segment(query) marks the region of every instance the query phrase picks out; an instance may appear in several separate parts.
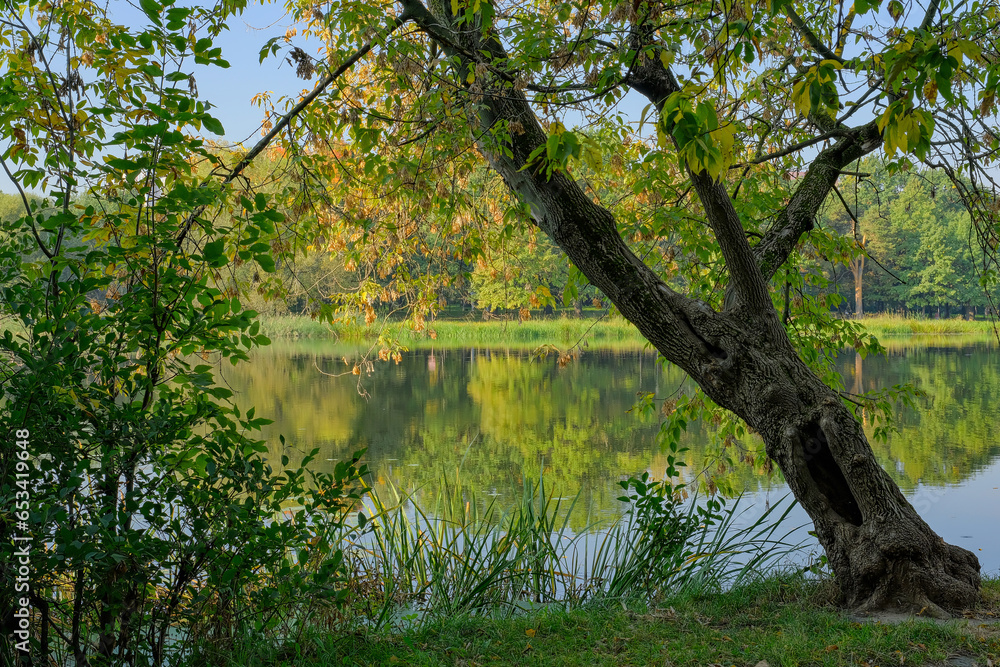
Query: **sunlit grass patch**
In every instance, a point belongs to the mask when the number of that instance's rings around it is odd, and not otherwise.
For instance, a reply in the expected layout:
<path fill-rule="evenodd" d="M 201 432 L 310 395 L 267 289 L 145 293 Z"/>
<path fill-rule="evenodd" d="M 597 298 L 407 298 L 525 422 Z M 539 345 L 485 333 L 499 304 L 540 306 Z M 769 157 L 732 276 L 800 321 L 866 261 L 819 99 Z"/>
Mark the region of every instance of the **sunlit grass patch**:
<path fill-rule="evenodd" d="M 632 324 L 620 318 L 612 317 L 584 319 L 561 317 L 548 319 L 483 321 L 479 320 L 438 320 L 426 323 L 426 328 L 418 332 L 400 322 L 379 323 L 378 327 L 366 327 L 360 324 L 331 324 L 296 315 L 272 316 L 261 315 L 259 319 L 263 333 L 272 338 L 302 338 L 329 339 L 347 343 L 373 342 L 380 336 L 391 338 L 410 348 L 452 346 L 505 347 L 531 349 L 548 344 L 566 348 L 578 345 L 583 346 L 641 349 L 646 345 L 646 341 Z"/>
<path fill-rule="evenodd" d="M 939 624 L 924 619 L 897 624 L 859 622 L 826 602 L 830 582 L 778 573 L 720 593 L 689 591 L 652 603 L 597 600 L 570 611 L 554 608 L 503 618 L 464 615 L 440 618 L 424 626 L 399 633 L 371 633 L 338 638 L 313 634 L 305 642 L 284 648 L 284 660 L 260 660 L 265 664 L 311 665 L 328 664 L 367 665 L 538 665 L 542 666 L 667 665 L 680 667 L 718 664 L 748 666 L 812 665 L 824 667 L 870 665 L 942 665 L 948 657 L 963 656 L 982 666 L 997 661 L 1000 645 L 995 638 L 982 639 L 961 622 Z"/>
<path fill-rule="evenodd" d="M 968 320 L 958 317 L 939 319 L 909 316 L 905 317 L 898 314 L 878 314 L 864 317 L 861 322 L 869 331 L 877 336 L 916 335 L 954 335 L 958 334 L 987 336 L 994 334 L 994 323 L 988 320 Z"/>

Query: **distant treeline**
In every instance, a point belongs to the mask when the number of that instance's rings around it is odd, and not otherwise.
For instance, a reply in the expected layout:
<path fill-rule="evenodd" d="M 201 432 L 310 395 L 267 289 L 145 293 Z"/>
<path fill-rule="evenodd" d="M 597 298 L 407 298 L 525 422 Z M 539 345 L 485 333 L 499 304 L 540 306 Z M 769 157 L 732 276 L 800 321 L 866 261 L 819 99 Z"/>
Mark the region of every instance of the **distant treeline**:
<path fill-rule="evenodd" d="M 873 174 L 848 178 L 839 188 L 844 200 L 832 198 L 818 223 L 853 236 L 866 252 L 847 267 L 831 267 L 832 289 L 847 297 L 840 307 L 845 313 L 864 312 L 892 312 L 940 317 L 984 315 L 993 307 L 982 286 L 975 260 L 980 253 L 970 217 L 955 187 L 943 174 L 903 172 L 892 175 L 870 169 L 862 162 L 861 170 Z"/>
<path fill-rule="evenodd" d="M 954 186 L 942 175 L 916 171 L 888 174 L 875 163 L 859 165 L 859 176 L 844 176 L 838 186 L 843 199 L 831 198 L 817 222 L 820 227 L 828 226 L 854 240 L 865 252 L 847 266 L 818 258 L 830 280 L 825 291 L 843 296 L 836 308 L 843 314 L 887 312 L 933 317 L 984 316 L 994 307 L 983 288 L 975 260 L 978 249 L 969 216 Z M 554 309 L 582 315 L 584 307 L 603 307 L 599 293 L 584 284 L 544 235 L 527 236 L 492 253 L 489 261 L 465 262 L 456 257 L 448 271 L 456 278 L 438 294 L 438 306 L 452 313 L 480 308 L 487 313 L 528 316 L 528 311 L 552 313 Z M 234 286 L 245 303 L 261 313 L 276 315 L 308 313 L 316 302 L 331 302 L 337 294 L 355 290 L 359 280 L 343 258 L 334 253 L 316 250 L 296 259 L 294 265 L 278 266 L 279 280 L 287 288 L 279 291 L 259 289 L 253 266 L 237 269 Z M 11 219 L 24 213 L 21 196 L 0 193 L 0 219 Z M 418 274 L 424 258 L 414 257 L 409 262 Z"/>

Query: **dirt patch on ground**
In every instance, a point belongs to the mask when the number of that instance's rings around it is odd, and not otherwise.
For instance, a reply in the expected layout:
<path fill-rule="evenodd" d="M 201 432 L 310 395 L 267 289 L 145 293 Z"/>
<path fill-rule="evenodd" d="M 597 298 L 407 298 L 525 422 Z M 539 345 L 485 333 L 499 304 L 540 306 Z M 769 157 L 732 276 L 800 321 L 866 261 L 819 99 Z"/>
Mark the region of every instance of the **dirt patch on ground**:
<path fill-rule="evenodd" d="M 967 614 L 947 619 L 940 619 L 916 614 L 896 612 L 879 612 L 865 615 L 851 614 L 847 616 L 854 622 L 863 623 L 873 623 L 896 624 L 913 621 L 931 622 L 940 625 L 953 624 L 959 627 L 974 628 L 990 628 L 993 632 L 1000 633 L 1000 618 L 992 614 Z"/>

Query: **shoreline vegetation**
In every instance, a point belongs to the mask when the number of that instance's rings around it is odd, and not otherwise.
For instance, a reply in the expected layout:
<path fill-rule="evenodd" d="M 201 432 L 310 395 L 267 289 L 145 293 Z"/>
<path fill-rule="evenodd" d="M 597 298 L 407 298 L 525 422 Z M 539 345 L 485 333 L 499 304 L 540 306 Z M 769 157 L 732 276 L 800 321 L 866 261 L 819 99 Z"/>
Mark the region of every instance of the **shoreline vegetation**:
<path fill-rule="evenodd" d="M 788 503 L 780 500 L 761 515 L 735 501 L 681 502 L 676 493 L 680 487 L 642 477 L 623 484 L 630 511 L 589 538 L 568 529 L 570 513 L 587 511 L 574 500 L 558 499 L 542 482 L 526 482 L 520 502 L 505 511 L 492 504 L 482 510 L 457 478 L 448 497 L 425 509 L 406 495 L 370 493 L 354 530 L 348 526 L 344 558 L 348 568 L 346 604 L 338 609 L 313 608 L 284 641 L 262 642 L 243 636 L 219 645 L 207 642 L 196 647 L 189 664 L 302 666 L 323 665 L 466 665 L 593 665 L 746 666 L 813 665 L 836 666 L 913 665 L 931 667 L 995 664 L 1000 658 L 1000 581 L 994 573 L 985 575 L 980 605 L 952 621 L 884 616 L 858 617 L 837 606 L 838 590 L 823 560 L 807 559 L 803 545 L 789 542 Z"/>
<path fill-rule="evenodd" d="M 782 665 L 850 666 L 907 665 L 922 667 L 995 666 L 1000 652 L 1000 579 L 983 579 L 983 601 L 975 616 L 943 622 L 919 617 L 907 619 L 852 616 L 830 602 L 837 589 L 830 579 L 809 579 L 797 574 L 775 573 L 725 592 L 686 592 L 651 603 L 604 600 L 571 610 L 552 607 L 503 618 L 465 614 L 439 619 L 417 628 L 395 632 L 369 632 L 341 636 L 313 628 L 288 644 L 268 645 L 248 643 L 222 655 L 211 655 L 218 665 L 233 667 L 251 664 L 292 666 L 335 665 L 494 666 L 577 666 L 662 665 L 672 667 L 713 665 L 771 667 Z"/>
<path fill-rule="evenodd" d="M 425 331 L 417 332 L 400 322 L 391 321 L 378 327 L 354 323 L 330 325 L 303 315 L 258 315 L 261 333 L 273 340 L 288 341 L 298 340 L 329 341 L 353 347 L 369 346 L 377 343 L 380 334 L 394 339 L 409 349 L 472 346 L 533 350 L 540 346 L 551 345 L 564 350 L 580 346 L 606 349 L 641 350 L 649 345 L 631 323 L 615 315 L 603 315 L 599 312 L 588 313 L 582 318 L 563 315 L 541 316 L 526 320 L 496 318 L 488 321 L 482 320 L 480 310 L 464 317 L 443 317 L 427 323 Z M 946 346 L 997 342 L 1000 323 L 987 319 L 967 320 L 957 317 L 942 319 L 903 316 L 898 314 L 878 314 L 863 317 L 862 323 L 887 349 L 918 344 Z M 0 331 L 21 332 L 13 322 L 0 321 Z"/>
<path fill-rule="evenodd" d="M 564 316 L 540 317 L 522 321 L 497 319 L 484 322 L 478 314 L 460 318 L 442 318 L 427 323 L 426 331 L 416 332 L 399 322 L 390 322 L 381 328 L 352 324 L 331 325 L 298 315 L 269 316 L 264 314 L 259 317 L 262 333 L 273 339 L 330 339 L 341 343 L 362 344 L 375 342 L 380 333 L 395 338 L 404 346 L 418 348 L 473 345 L 480 346 L 498 346 L 527 349 L 547 344 L 559 347 L 589 346 L 606 348 L 641 349 L 648 344 L 631 323 L 619 317 L 594 314 L 579 319 Z M 865 316 L 861 321 L 868 330 L 890 347 L 893 339 L 930 336 L 951 336 L 964 338 L 961 342 L 984 342 L 996 339 L 998 323 L 989 320 L 941 319 L 910 317 L 894 314 Z"/>

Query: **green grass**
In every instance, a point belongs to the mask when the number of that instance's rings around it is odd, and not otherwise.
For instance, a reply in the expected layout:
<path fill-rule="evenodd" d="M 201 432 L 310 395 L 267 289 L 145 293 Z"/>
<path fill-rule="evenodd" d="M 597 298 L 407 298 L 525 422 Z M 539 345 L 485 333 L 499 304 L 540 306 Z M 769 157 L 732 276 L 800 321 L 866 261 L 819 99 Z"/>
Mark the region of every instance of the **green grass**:
<path fill-rule="evenodd" d="M 492 503 L 483 508 L 457 478 L 431 508 L 421 508 L 412 497 L 370 493 L 364 511 L 370 518 L 357 517 L 360 534 L 353 528 L 333 540 L 346 545 L 345 607 L 324 610 L 311 608 L 288 627 L 306 628 L 312 639 L 283 640 L 300 650 L 313 645 L 316 658 L 300 655 L 260 656 L 233 651 L 233 645 L 203 645 L 197 660 L 216 664 L 348 664 L 359 662 L 349 654 L 330 656 L 330 651 L 342 651 L 345 644 L 332 638 L 364 634 L 377 653 L 359 658 L 361 664 L 382 664 L 389 657 L 378 652 L 401 638 L 422 637 L 460 618 L 473 624 L 513 623 L 515 635 L 525 619 L 545 618 L 544 611 L 629 609 L 639 603 L 692 592 L 720 591 L 755 581 L 785 562 L 799 547 L 784 540 L 794 528 L 785 524 L 789 503 L 777 502 L 743 528 L 736 524 L 745 517 L 737 501 L 727 505 L 718 499 L 684 503 L 669 483 L 652 481 L 645 476 L 628 484 L 629 511 L 596 532 L 568 530 L 573 513 L 588 512 L 576 499 L 565 504 L 541 483 L 526 483 L 519 501 L 507 509 Z M 450 656 L 451 645 L 442 647 L 445 656 Z M 366 644 L 351 642 L 351 651 Z"/>
<path fill-rule="evenodd" d="M 295 315 L 259 315 L 257 319 L 261 325 L 261 332 L 270 338 L 275 339 L 303 338 L 344 339 L 352 341 L 361 340 L 356 327 L 334 327 L 328 324 L 305 316 Z"/>
<path fill-rule="evenodd" d="M 433 508 L 422 508 L 410 497 L 393 497 L 390 504 L 370 492 L 370 538 L 358 541 L 347 557 L 356 582 L 366 582 L 357 595 L 369 627 L 405 626 L 468 613 L 514 614 L 539 605 L 577 606 L 594 599 L 623 599 L 633 596 L 655 597 L 681 589 L 720 589 L 772 570 L 793 555 L 799 545 L 786 543 L 785 537 L 795 528 L 784 523 L 792 504 L 778 501 L 746 527 L 737 528 L 735 522 L 745 513 L 738 500 L 723 504 L 720 499 L 683 505 L 679 499 L 670 500 L 672 487 L 650 482 L 642 487 L 645 501 L 633 502 L 623 516 L 596 526 L 581 503 L 554 498 L 543 483 L 526 483 L 519 501 L 507 509 L 490 502 L 484 509 L 458 482 L 449 486 Z M 571 519 L 580 514 L 590 528 L 577 534 L 570 529 Z M 703 509 L 711 503 L 711 516 Z"/>
<path fill-rule="evenodd" d="M 427 323 L 427 331 L 417 332 L 397 322 L 391 322 L 383 329 L 353 325 L 330 325 L 301 316 L 259 316 L 263 334 L 276 339 L 299 338 L 330 339 L 346 343 L 374 342 L 380 334 L 396 338 L 403 345 L 410 348 L 453 346 L 511 347 L 528 349 L 550 344 L 565 348 L 579 344 L 605 347 L 642 348 L 647 343 L 632 324 L 620 318 L 580 319 L 561 317 L 550 319 L 535 319 L 523 321 L 439 320 Z"/>
<path fill-rule="evenodd" d="M 434 509 L 435 520 L 406 498 L 393 499 L 391 507 L 374 500 L 375 540 L 358 546 L 362 559 L 354 558 L 351 600 L 346 609 L 314 613 L 296 636 L 275 643 L 240 639 L 222 649 L 197 651 L 191 663 L 229 666 L 270 665 L 277 667 L 417 665 L 422 666 L 592 666 L 658 665 L 674 667 L 719 665 L 760 666 L 806 665 L 833 666 L 916 665 L 938 667 L 949 657 L 966 656 L 983 665 L 1000 658 L 1000 627 L 961 620 L 944 624 L 922 618 L 897 624 L 855 619 L 833 604 L 838 594 L 831 578 L 808 576 L 774 564 L 788 553 L 774 531 L 783 521 L 767 515 L 748 528 L 736 529 L 722 510 L 714 533 L 698 528 L 688 536 L 683 563 L 643 549 L 642 529 L 623 521 L 617 535 L 613 525 L 598 552 L 591 552 L 591 571 L 578 581 L 591 588 L 587 596 L 569 590 L 580 565 L 566 547 L 575 537 L 566 531 L 557 498 L 546 496 L 542 485 L 528 485 L 520 504 L 497 517 L 483 511 L 457 486 Z M 1000 582 L 996 577 L 985 580 L 980 616 L 1000 616 Z M 759 562 L 735 562 L 731 554 L 761 553 Z M 648 573 L 665 570 L 668 576 L 649 586 Z M 614 578 L 625 578 L 624 587 L 615 586 Z M 552 586 L 562 576 L 565 585 Z"/>
<path fill-rule="evenodd" d="M 764 661 L 771 666 L 941 665 L 948 657 L 967 656 L 982 666 L 1000 659 L 1000 627 L 961 621 L 940 624 L 920 619 L 898 624 L 858 622 L 829 603 L 833 585 L 828 581 L 808 581 L 796 575 L 775 575 L 723 593 L 678 595 L 652 604 L 593 604 L 570 611 L 550 609 L 503 619 L 458 615 L 403 633 L 360 632 L 336 635 L 315 631 L 289 646 L 238 649 L 219 665 L 395 665 L 439 666 L 466 665 L 611 666 L 638 665 L 703 666 L 712 664 L 754 666 Z M 996 579 L 984 582 L 984 613 L 999 613 L 1000 587 Z"/>
<path fill-rule="evenodd" d="M 13 317 L 7 316 L 5 317 L 0 317 L 0 333 L 6 332 L 8 331 L 15 335 L 23 335 L 25 332 L 25 327 Z"/>
<path fill-rule="evenodd" d="M 432 340 L 428 336 L 409 331 L 404 332 L 403 340 L 418 344 L 457 345 L 507 345 L 516 346 L 520 344 L 533 346 L 552 344 L 566 347 L 584 343 L 605 347 L 631 347 L 640 348 L 647 344 L 634 325 L 620 318 L 584 319 L 558 318 L 558 319 L 492 322 L 460 321 L 437 321 L 428 325 L 437 337 Z"/>
<path fill-rule="evenodd" d="M 561 316 L 547 319 L 541 318 L 520 322 L 516 320 L 440 319 L 427 323 L 427 331 L 417 332 L 397 322 L 391 322 L 382 329 L 355 324 L 332 325 L 298 315 L 270 316 L 260 315 L 261 332 L 273 339 L 298 339 L 331 340 L 346 344 L 367 346 L 376 342 L 380 333 L 395 338 L 407 348 L 463 346 L 502 347 L 518 349 L 531 349 L 550 344 L 565 349 L 576 345 L 618 349 L 641 349 L 648 344 L 632 324 L 619 317 L 586 317 L 582 319 Z M 994 323 L 988 320 L 934 319 L 887 314 L 865 316 L 862 321 L 868 331 L 881 338 L 912 336 L 967 336 L 971 342 L 997 338 Z M 20 327 L 0 321 L 0 330 L 21 331 Z"/>
<path fill-rule="evenodd" d="M 947 319 L 936 319 L 917 317 L 906 317 L 896 314 L 880 314 L 876 315 L 865 316 L 861 321 L 868 330 L 878 337 L 887 336 L 916 335 L 970 335 L 991 336 L 995 335 L 994 323 L 988 320 L 965 320 L 958 317 Z"/>
<path fill-rule="evenodd" d="M 576 345 L 624 349 L 640 349 L 648 344 L 634 326 L 620 317 L 590 318 L 579 319 L 562 316 L 549 319 L 486 321 L 475 319 L 440 319 L 427 323 L 427 331 L 418 332 L 392 321 L 382 330 L 356 325 L 329 325 L 301 316 L 260 316 L 262 331 L 271 338 L 280 339 L 308 338 L 334 340 L 358 345 L 375 343 L 380 332 L 394 338 L 408 348 L 475 346 L 533 349 L 543 345 L 553 345 L 565 349 Z M 933 319 L 888 314 L 865 316 L 862 322 L 877 337 L 889 339 L 907 336 L 964 336 L 972 343 L 996 338 L 994 324 L 989 320 Z"/>

